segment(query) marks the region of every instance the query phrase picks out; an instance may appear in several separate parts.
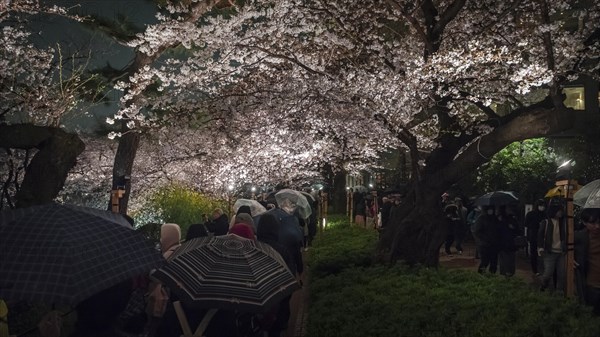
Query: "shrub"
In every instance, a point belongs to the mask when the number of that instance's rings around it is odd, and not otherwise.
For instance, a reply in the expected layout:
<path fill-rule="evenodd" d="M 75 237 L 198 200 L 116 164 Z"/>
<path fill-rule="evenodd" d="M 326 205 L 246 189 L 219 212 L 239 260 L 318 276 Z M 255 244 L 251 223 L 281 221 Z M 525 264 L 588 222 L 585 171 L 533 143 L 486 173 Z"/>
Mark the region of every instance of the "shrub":
<path fill-rule="evenodd" d="M 336 275 L 330 275 L 321 279 L 311 279 L 310 290 L 310 307 L 307 331 L 308 336 L 454 336 L 496 336 L 500 337 L 525 336 L 577 336 L 585 337 L 600 336 L 600 319 L 592 315 L 590 310 L 570 300 L 534 291 L 520 280 L 493 276 L 483 276 L 471 271 L 451 270 L 410 269 L 404 266 L 392 267 L 375 266 L 367 268 L 349 268 Z"/>
<path fill-rule="evenodd" d="M 307 330 L 307 336 L 316 337 L 339 336 L 408 336 L 448 336 L 465 337 L 469 336 L 504 337 L 523 336 L 546 337 L 585 337 L 600 336 L 600 318 L 593 315 L 588 307 L 579 306 L 575 301 L 535 291 L 521 279 L 479 274 L 473 271 L 442 268 L 438 269 L 416 268 L 400 265 L 389 267 L 373 264 L 372 258 L 377 240 L 377 232 L 341 223 L 331 227 L 316 238 L 308 259 L 310 267 L 310 297 Z"/>
<path fill-rule="evenodd" d="M 378 235 L 376 231 L 351 226 L 340 221 L 335 222 L 324 231 L 315 241 L 308 259 L 308 264 L 310 267 L 310 276 L 318 278 L 337 273 L 346 268 L 354 266 L 369 266 L 372 262 L 372 257 L 377 241 Z"/>
<path fill-rule="evenodd" d="M 160 239 L 154 236 L 159 234 L 154 225 L 148 223 L 176 223 L 182 228 L 182 237 L 184 237 L 190 224 L 202 222 L 202 214 L 211 214 L 215 208 L 221 208 L 227 212 L 226 202 L 211 198 L 180 184 L 173 184 L 162 188 L 152 195 L 139 212 L 133 214 L 137 224 L 140 223 L 140 227 L 149 227 L 141 229 L 144 233 L 153 239 Z M 142 226 L 146 224 L 150 224 L 147 226 Z"/>

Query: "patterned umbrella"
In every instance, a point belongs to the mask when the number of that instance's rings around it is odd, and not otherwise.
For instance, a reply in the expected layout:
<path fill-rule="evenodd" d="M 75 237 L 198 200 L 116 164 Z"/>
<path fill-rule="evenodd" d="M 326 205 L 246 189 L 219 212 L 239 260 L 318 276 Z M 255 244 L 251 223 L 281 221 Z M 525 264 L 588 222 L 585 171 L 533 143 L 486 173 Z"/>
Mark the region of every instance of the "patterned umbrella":
<path fill-rule="evenodd" d="M 299 288 L 299 285 L 279 254 L 266 244 L 242 238 L 233 234 L 228 235 L 197 238 L 184 243 L 169 259 L 167 264 L 151 274 L 168 286 L 185 304 L 200 308 L 210 308 L 234 310 L 249 312 L 258 312 L 266 310 Z"/>
<path fill-rule="evenodd" d="M 149 272 L 153 268 L 160 266 L 165 261 L 158 251 L 120 215 L 107 211 L 71 205 L 51 204 L 0 212 L 0 298 L 60 304 L 75 304 L 98 292 L 136 275 Z"/>

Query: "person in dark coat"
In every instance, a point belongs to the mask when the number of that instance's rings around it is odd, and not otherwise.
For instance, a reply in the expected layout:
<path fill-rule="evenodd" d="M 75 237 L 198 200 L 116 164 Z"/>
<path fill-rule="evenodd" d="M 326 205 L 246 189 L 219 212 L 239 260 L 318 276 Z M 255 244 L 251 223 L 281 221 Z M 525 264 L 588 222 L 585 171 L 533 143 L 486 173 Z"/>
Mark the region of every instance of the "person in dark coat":
<path fill-rule="evenodd" d="M 257 234 L 260 229 L 261 219 L 266 215 L 272 215 L 280 223 L 280 227 L 278 237 L 278 242 L 288 250 L 293 260 L 294 266 L 291 270 L 294 275 L 303 273 L 303 265 L 301 249 L 302 247 L 304 235 L 298 219 L 295 215 L 289 213 L 280 208 L 275 208 L 264 213 L 255 219 L 255 223 L 257 223 Z"/>
<path fill-rule="evenodd" d="M 584 228 L 575 232 L 574 238 L 575 248 L 575 258 L 577 289 L 577 293 L 581 302 L 593 307 L 593 310 L 596 315 L 600 315 L 600 208 L 586 208 L 581 213 L 580 218 Z"/>
<path fill-rule="evenodd" d="M 545 208 L 545 201 L 542 199 L 540 199 L 535 202 L 532 210 L 526 214 L 525 219 L 525 225 L 527 233 L 527 239 L 529 243 L 529 249 L 530 263 L 532 271 L 536 276 L 539 276 L 539 263 L 537 251 L 538 247 L 537 235 L 541 221 L 546 219 Z"/>
<path fill-rule="evenodd" d="M 223 209 L 218 208 L 213 211 L 212 217 L 213 217 L 212 221 L 208 222 L 206 225 L 207 230 L 215 235 L 215 236 L 220 235 L 227 235 L 229 228 L 229 223 L 228 218 L 226 214 L 224 214 Z"/>
<path fill-rule="evenodd" d="M 476 237 L 481 258 L 480 264 L 478 268 L 478 273 L 483 273 L 489 266 L 489 272 L 493 274 L 497 271 L 498 258 L 499 228 L 498 219 L 495 213 L 494 206 L 484 206 L 484 210 L 477 220 L 475 226 L 474 236 Z"/>
<path fill-rule="evenodd" d="M 77 319 L 74 331 L 70 337 L 110 337 L 116 335 L 116 326 L 119 315 L 126 307 L 130 296 L 133 289 L 131 280 L 128 279 L 107 289 L 101 291 L 95 294 L 81 302 L 74 308 L 77 313 Z"/>
<path fill-rule="evenodd" d="M 279 242 L 280 230 L 281 225 L 277 219 L 273 214 L 263 214 L 259 220 L 257 236 L 258 241 L 264 242 L 270 246 L 281 255 L 287 266 L 294 275 L 297 275 L 298 271 L 295 260 L 296 260 L 285 246 Z M 275 310 L 274 319 L 266 329 L 269 337 L 280 336 L 283 331 L 287 328 L 289 319 L 291 315 L 290 305 L 291 295 L 281 301 Z"/>
<path fill-rule="evenodd" d="M 517 247 L 515 244 L 515 239 L 520 233 L 518 222 L 511 209 L 509 209 L 505 206 L 500 206 L 499 208 L 498 215 L 500 238 L 498 260 L 499 264 L 500 274 L 509 277 L 515 275 L 516 263 L 516 255 Z"/>
<path fill-rule="evenodd" d="M 318 203 L 316 200 L 312 201 L 308 200 L 311 206 L 311 214 L 308 220 L 307 227 L 308 225 L 308 244 L 307 242 L 308 247 L 312 246 L 312 242 L 317 233 L 318 223 L 319 220 L 317 215 Z"/>
<path fill-rule="evenodd" d="M 391 209 L 393 205 L 393 203 L 391 199 L 387 197 L 383 197 L 382 199 L 381 214 L 381 227 L 384 228 L 387 226 L 389 220 Z"/>
<path fill-rule="evenodd" d="M 189 226 L 187 232 L 186 237 L 186 241 L 190 240 L 194 238 L 203 237 L 207 237 L 208 235 L 208 230 L 207 230 L 205 225 L 201 223 L 196 223 L 198 224 L 193 224 Z"/>

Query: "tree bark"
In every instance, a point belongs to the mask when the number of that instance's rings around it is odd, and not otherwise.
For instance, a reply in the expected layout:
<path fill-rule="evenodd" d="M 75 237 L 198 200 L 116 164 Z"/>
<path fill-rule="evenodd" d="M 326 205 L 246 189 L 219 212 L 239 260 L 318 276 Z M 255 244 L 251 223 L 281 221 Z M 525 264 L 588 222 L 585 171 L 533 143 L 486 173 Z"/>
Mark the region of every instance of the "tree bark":
<path fill-rule="evenodd" d="M 122 132 L 123 136 L 120 137 L 118 147 L 113 166 L 113 176 L 112 187 L 114 191 L 118 187 L 124 187 L 125 192 L 119 202 L 119 213 L 123 214 L 127 213 L 132 183 L 130 179 L 125 179 L 131 177 L 134 163 L 141 136 L 138 131 L 129 130 L 126 124 L 127 120 L 122 120 Z M 145 66 L 150 65 L 159 58 L 160 58 L 164 51 L 177 45 L 178 41 L 173 43 L 161 46 L 154 54 L 150 55 L 137 51 L 132 62 L 124 71 L 128 76 L 132 76 Z M 233 5 L 231 1 L 223 0 L 204 0 L 191 3 L 188 14 L 183 19 L 184 22 L 195 22 L 204 14 L 216 5 L 220 8 L 224 8 Z M 130 106 L 140 102 L 143 94 L 138 94 L 129 100 L 126 105 Z M 109 201 L 108 209 L 112 209 L 112 201 Z"/>
<path fill-rule="evenodd" d="M 346 210 L 346 171 L 342 170 L 335 173 L 333 180 L 333 185 L 331 190 L 329 194 L 331 197 L 331 213 L 344 214 Z"/>
<path fill-rule="evenodd" d="M 437 267 L 439 262 L 439 250 L 444 241 L 445 231 L 445 224 L 441 206 L 441 194 L 462 178 L 466 173 L 470 172 L 489 160 L 496 153 L 512 142 L 521 140 L 549 135 L 572 128 L 574 124 L 573 111 L 565 108 L 546 108 L 539 105 L 527 111 L 519 114 L 469 146 L 453 160 L 443 164 L 435 159 L 430 162 L 440 163 L 435 167 L 427 166 L 426 172 L 418 181 L 414 182 L 402 205 L 392 211 L 388 225 L 382 234 L 379 244 L 379 253 L 381 257 L 388 261 L 402 260 L 411 265 L 420 264 L 431 267 Z"/>
<path fill-rule="evenodd" d="M 50 202 L 54 200 L 62 188 L 70 170 L 76 163 L 77 156 L 83 152 L 85 145 L 77 135 L 68 133 L 60 128 L 36 126 L 29 124 L 20 124 L 16 125 L 0 125 L 0 147 L 10 149 L 39 149 L 26 169 L 24 179 L 16 195 L 16 207 L 21 208 Z"/>

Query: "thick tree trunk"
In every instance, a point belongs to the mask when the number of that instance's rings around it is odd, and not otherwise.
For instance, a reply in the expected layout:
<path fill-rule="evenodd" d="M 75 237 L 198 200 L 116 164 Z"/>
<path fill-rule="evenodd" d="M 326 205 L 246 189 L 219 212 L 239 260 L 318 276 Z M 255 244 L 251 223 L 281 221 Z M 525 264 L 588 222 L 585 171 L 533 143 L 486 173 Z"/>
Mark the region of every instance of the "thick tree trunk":
<path fill-rule="evenodd" d="M 115 155 L 115 160 L 113 166 L 113 175 L 112 190 L 123 189 L 125 192 L 119 200 L 119 213 L 123 214 L 127 214 L 129 197 L 130 197 L 131 185 L 131 178 L 133 166 L 139 145 L 141 134 L 137 132 L 128 132 L 119 139 L 119 143 L 117 151 Z M 110 210 L 112 205 L 108 205 Z"/>
<path fill-rule="evenodd" d="M 36 126 L 28 124 L 21 124 L 17 125 L 0 125 L 0 147 L 10 149 L 39 149 L 26 169 L 24 179 L 16 196 L 16 208 L 27 207 L 53 201 L 63 187 L 69 171 L 76 163 L 77 156 L 85 150 L 85 145 L 77 135 L 68 133 L 58 128 Z"/>
<path fill-rule="evenodd" d="M 439 251 L 444 239 L 444 220 L 440 202 L 442 193 L 467 174 L 486 162 L 496 153 L 512 142 L 532 138 L 549 135 L 572 128 L 574 122 L 573 111 L 565 108 L 546 108 L 542 106 L 537 106 L 519 114 L 469 146 L 452 160 L 444 162 L 438 158 L 429 159 L 424 173 L 420 180 L 414 184 L 401 206 L 392 212 L 388 226 L 381 236 L 379 247 L 380 256 L 389 261 L 402 260 L 411 265 L 420 264 L 437 268 L 439 260 Z M 437 151 L 441 156 L 445 156 L 444 151 Z M 437 166 L 429 165 L 436 162 Z"/>
<path fill-rule="evenodd" d="M 130 178 L 141 136 L 137 130 L 130 130 L 126 124 L 127 120 L 122 120 L 122 134 L 119 143 L 113 166 L 113 179 L 112 186 L 114 190 L 120 187 L 124 187 L 124 193 L 122 197 L 119 201 L 119 213 L 123 214 L 127 213 L 129 199 L 131 191 L 131 182 Z M 150 56 L 138 50 L 133 61 L 124 71 L 125 74 L 131 76 L 160 58 L 163 52 L 179 44 L 178 40 L 161 46 Z M 195 22 L 216 5 L 220 8 L 234 6 L 233 1 L 223 0 L 203 0 L 189 3 L 188 13 L 183 18 L 183 22 Z M 139 105 L 143 92 L 134 96 L 126 102 L 126 106 Z M 112 209 L 112 201 L 109 201 L 108 209 Z"/>
<path fill-rule="evenodd" d="M 344 214 L 346 210 L 346 171 L 338 171 L 333 178 L 333 185 L 331 190 L 329 193 L 331 200 L 331 213 Z"/>

